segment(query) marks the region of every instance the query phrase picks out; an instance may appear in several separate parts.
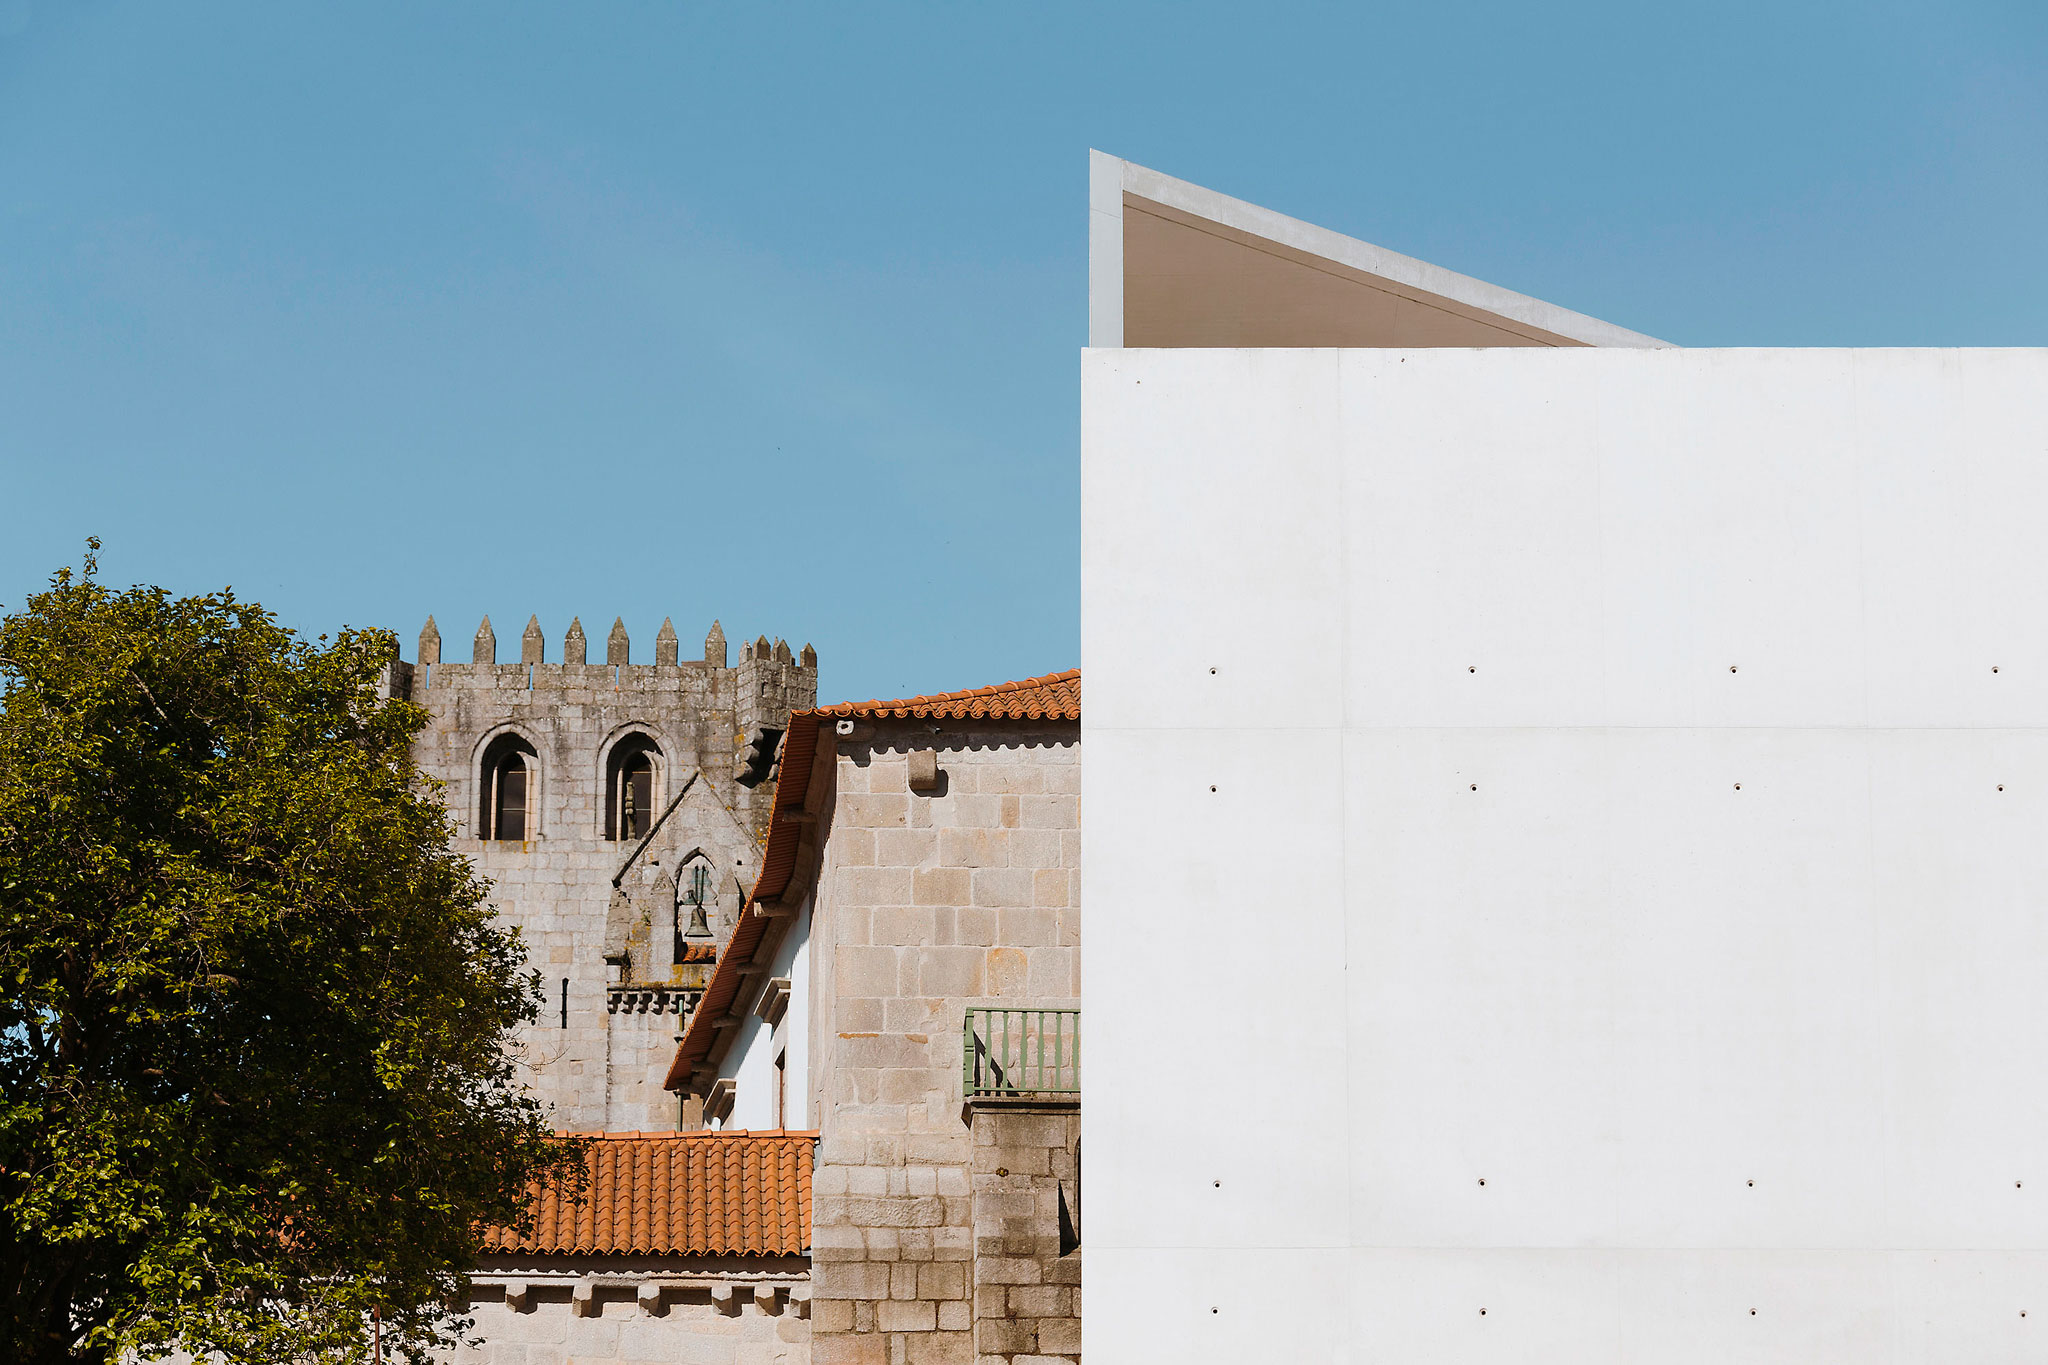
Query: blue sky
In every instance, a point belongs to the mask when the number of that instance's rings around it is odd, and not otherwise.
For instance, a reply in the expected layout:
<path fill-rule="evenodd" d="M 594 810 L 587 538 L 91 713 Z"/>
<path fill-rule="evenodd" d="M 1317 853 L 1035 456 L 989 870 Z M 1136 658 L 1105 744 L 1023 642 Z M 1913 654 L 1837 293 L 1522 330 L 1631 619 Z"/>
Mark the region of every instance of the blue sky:
<path fill-rule="evenodd" d="M 537 612 L 555 653 L 572 613 L 595 641 L 622 614 L 643 658 L 671 615 L 688 651 L 716 615 L 734 640 L 760 633 L 818 646 L 827 700 L 971 686 L 1077 663 L 1077 352 L 1085 337 L 1085 150 L 1090 146 L 1685 345 L 2048 344 L 2048 7 L 2038 3 L 1233 5 L 299 5 L 0 0 L 0 606 L 12 608 L 97 533 L 105 577 L 197 592 L 229 583 L 304 631 L 383 623 L 408 643 L 431 610 L 455 656 L 488 610 L 507 654 Z"/>

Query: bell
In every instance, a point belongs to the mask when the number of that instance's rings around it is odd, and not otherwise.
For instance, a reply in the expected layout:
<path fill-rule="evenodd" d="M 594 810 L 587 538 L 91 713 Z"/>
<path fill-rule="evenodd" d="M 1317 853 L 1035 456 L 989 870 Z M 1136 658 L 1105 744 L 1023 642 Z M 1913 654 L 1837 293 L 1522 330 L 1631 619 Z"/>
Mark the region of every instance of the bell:
<path fill-rule="evenodd" d="M 706 917 L 705 907 L 701 903 L 694 903 L 691 907 L 691 916 L 686 932 L 687 937 L 709 937 L 711 932 Z"/>

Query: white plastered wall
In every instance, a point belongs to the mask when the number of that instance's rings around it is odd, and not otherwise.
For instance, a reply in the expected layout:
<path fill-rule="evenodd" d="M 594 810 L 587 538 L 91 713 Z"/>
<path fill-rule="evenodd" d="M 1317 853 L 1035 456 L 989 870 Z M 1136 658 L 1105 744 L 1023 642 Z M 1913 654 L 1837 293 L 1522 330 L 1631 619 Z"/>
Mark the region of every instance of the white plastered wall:
<path fill-rule="evenodd" d="M 783 1128 L 802 1131 L 812 1127 L 808 1065 L 811 993 L 809 940 L 812 906 L 809 896 L 778 943 L 767 976 L 791 982 L 787 1008 L 772 1028 L 754 1012 L 739 1027 L 740 1037 L 727 1048 L 719 1061 L 718 1076 L 735 1080 L 734 1106 L 728 1117 L 709 1126 L 721 1130 L 767 1130 L 776 1128 L 774 1059 L 778 1052 L 785 1053 Z M 748 1010 L 754 1010 L 761 996 L 766 979 L 755 979 L 742 994 Z"/>
<path fill-rule="evenodd" d="M 1158 1360 L 1639 1361 L 1995 1361 L 2048 1355 L 2048 366 L 2048 351 L 1094 350 L 1083 357 L 1083 588 L 1087 1089 L 1087 1352 L 1096 1365 Z"/>

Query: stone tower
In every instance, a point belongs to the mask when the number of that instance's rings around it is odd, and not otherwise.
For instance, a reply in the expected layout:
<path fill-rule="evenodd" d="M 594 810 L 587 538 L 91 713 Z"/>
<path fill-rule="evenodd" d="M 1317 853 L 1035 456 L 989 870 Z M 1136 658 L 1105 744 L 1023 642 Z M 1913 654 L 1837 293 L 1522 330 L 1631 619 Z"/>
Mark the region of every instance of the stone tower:
<path fill-rule="evenodd" d="M 791 711 L 816 705 L 816 653 L 758 639 L 730 666 L 723 629 L 714 622 L 701 659 L 681 659 L 672 624 L 665 622 L 651 663 L 635 663 L 622 620 L 608 631 L 605 664 L 587 663 L 588 641 L 579 618 L 566 631 L 562 662 L 550 662 L 538 619 L 528 620 L 517 663 L 499 663 L 488 617 L 475 632 L 472 663 L 442 662 L 439 631 L 431 616 L 421 634 L 416 664 L 397 663 L 387 674 L 389 690 L 426 708 L 430 718 L 415 747 L 420 768 L 442 783 L 458 849 L 472 857 L 503 919 L 520 928 L 545 991 L 541 1016 L 519 1037 L 520 1063 L 561 1129 L 577 1131 L 668 1130 L 679 1126 L 677 1101 L 660 1087 L 678 1036 L 740 909 L 740 888 L 753 884 L 772 806 L 774 766 Z"/>

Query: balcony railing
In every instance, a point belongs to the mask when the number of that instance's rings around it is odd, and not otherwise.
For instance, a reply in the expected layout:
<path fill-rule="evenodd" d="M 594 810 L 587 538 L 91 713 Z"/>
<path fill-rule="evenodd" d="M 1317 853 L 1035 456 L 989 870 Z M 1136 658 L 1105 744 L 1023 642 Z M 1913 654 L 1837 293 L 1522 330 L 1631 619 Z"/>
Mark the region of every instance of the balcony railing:
<path fill-rule="evenodd" d="M 968 1008 L 963 1027 L 963 1096 L 968 1099 L 995 1097 L 1076 1096 L 1080 1093 L 1079 1009 L 1016 1009 Z"/>

